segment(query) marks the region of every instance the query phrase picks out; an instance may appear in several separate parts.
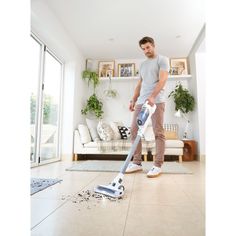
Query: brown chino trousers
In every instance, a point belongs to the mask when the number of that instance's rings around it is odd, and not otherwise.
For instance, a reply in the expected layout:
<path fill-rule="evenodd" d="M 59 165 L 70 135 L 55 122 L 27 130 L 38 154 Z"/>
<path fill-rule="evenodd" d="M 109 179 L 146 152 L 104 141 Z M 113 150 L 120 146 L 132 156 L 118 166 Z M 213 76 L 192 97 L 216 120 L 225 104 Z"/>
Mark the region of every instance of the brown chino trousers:
<path fill-rule="evenodd" d="M 165 103 L 157 103 L 156 106 L 156 110 L 154 113 L 151 118 L 152 122 L 153 130 L 155 136 L 156 150 L 156 154 L 154 157 L 154 165 L 158 167 L 161 167 L 164 161 L 165 141 L 165 137 L 163 125 L 164 113 L 165 107 Z M 139 104 L 135 106 L 135 108 L 131 129 L 131 139 L 132 143 L 133 143 L 137 135 L 138 128 L 137 121 L 137 117 L 140 111 L 141 111 L 142 106 L 143 105 Z M 138 164 L 142 162 L 141 154 L 142 156 L 142 146 L 141 139 L 140 141 L 135 152 L 133 156 L 133 163 Z"/>

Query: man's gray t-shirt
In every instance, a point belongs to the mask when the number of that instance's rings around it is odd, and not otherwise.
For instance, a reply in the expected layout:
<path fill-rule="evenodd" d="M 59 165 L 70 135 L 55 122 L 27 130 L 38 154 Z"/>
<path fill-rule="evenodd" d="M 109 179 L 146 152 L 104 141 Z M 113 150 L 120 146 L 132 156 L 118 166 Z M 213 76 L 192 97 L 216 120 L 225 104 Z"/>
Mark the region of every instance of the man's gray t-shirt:
<path fill-rule="evenodd" d="M 141 87 L 140 94 L 137 100 L 137 104 L 143 104 L 152 93 L 159 80 L 159 74 L 160 70 L 161 70 L 169 72 L 169 59 L 166 57 L 158 54 L 155 58 L 149 58 L 142 63 L 140 67 L 140 78 L 142 79 L 142 83 Z M 160 103 L 165 102 L 165 97 L 164 93 L 165 87 L 163 87 L 156 97 L 155 100 L 156 103 Z"/>

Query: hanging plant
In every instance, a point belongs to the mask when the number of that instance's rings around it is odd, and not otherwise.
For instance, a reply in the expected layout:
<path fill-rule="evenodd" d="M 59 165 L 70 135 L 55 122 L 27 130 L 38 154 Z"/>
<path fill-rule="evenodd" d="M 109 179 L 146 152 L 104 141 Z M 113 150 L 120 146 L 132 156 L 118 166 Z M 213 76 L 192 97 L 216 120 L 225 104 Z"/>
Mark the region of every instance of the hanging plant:
<path fill-rule="evenodd" d="M 117 96 L 118 92 L 116 90 L 112 89 L 111 78 L 111 76 L 109 76 L 109 86 L 108 90 L 105 90 L 104 92 L 105 96 L 109 98 L 113 98 Z"/>
<path fill-rule="evenodd" d="M 95 93 L 92 95 L 91 95 L 87 101 L 87 103 L 84 109 L 81 110 L 81 112 L 83 115 L 87 115 L 89 112 L 94 114 L 97 118 L 101 118 L 103 113 L 104 113 L 102 109 L 103 105 L 103 104 L 97 97 Z"/>
<path fill-rule="evenodd" d="M 174 98 L 175 106 L 175 110 L 177 111 L 179 110 L 184 113 L 187 113 L 194 110 L 195 102 L 194 98 L 185 87 L 184 89 L 181 83 L 178 83 L 175 88 L 168 96 L 169 97 L 167 98 L 172 97 Z"/>
<path fill-rule="evenodd" d="M 100 81 L 99 82 L 99 77 L 97 73 L 89 70 L 85 70 L 84 72 L 83 70 L 82 78 L 83 80 L 87 80 L 88 82 L 88 87 L 90 83 L 93 83 L 93 87 L 94 91 L 95 94 L 95 90 Z"/>
<path fill-rule="evenodd" d="M 96 95 L 95 90 L 99 83 L 99 77 L 97 73 L 89 70 L 84 70 L 82 74 L 82 79 L 88 81 L 88 86 L 89 86 L 91 82 L 93 85 L 93 95 L 90 96 L 85 107 L 81 111 L 81 113 L 84 115 L 88 115 L 86 114 L 90 113 L 94 114 L 97 118 L 101 118 L 103 113 L 104 113 L 102 109 L 103 105 L 103 103 L 98 99 Z"/>

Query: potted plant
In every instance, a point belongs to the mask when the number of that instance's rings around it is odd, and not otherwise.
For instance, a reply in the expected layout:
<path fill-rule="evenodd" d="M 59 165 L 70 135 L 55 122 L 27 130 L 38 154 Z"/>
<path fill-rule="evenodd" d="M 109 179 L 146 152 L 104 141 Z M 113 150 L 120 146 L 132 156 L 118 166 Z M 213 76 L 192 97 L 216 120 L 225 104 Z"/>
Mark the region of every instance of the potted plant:
<path fill-rule="evenodd" d="M 81 112 L 83 115 L 87 115 L 89 113 L 94 113 L 97 118 L 101 118 L 103 113 L 104 113 L 102 109 L 103 105 L 103 104 L 98 98 L 96 95 L 95 90 L 99 83 L 99 78 L 97 73 L 89 70 L 85 70 L 84 72 L 83 70 L 82 79 L 84 80 L 88 79 L 88 87 L 90 83 L 93 83 L 93 88 L 94 92 L 93 93 L 89 98 L 86 105 L 81 111 Z"/>
<path fill-rule="evenodd" d="M 95 94 L 95 89 L 99 83 L 100 81 L 99 82 L 99 77 L 97 73 L 89 70 L 84 70 L 82 74 L 82 79 L 85 80 L 87 79 L 88 81 L 88 87 L 91 81 L 93 84 L 94 92 Z"/>
<path fill-rule="evenodd" d="M 97 118 L 101 118 L 103 113 L 104 113 L 102 109 L 103 105 L 103 104 L 97 97 L 95 93 L 92 95 L 91 95 L 87 101 L 87 103 L 85 107 L 81 111 L 82 114 L 87 115 L 89 112 L 94 113 Z"/>
<path fill-rule="evenodd" d="M 176 111 L 180 110 L 181 112 L 185 114 L 189 112 L 194 110 L 195 103 L 195 99 L 194 98 L 190 93 L 188 90 L 189 89 L 183 88 L 183 87 L 181 83 L 178 83 L 175 88 L 168 96 L 168 98 L 173 96 L 175 104 L 175 109 Z"/>
<path fill-rule="evenodd" d="M 187 139 L 188 137 L 188 129 L 190 122 L 190 121 L 186 115 L 187 113 L 194 110 L 195 102 L 194 98 L 185 87 L 184 89 L 181 83 L 178 83 L 175 88 L 168 96 L 169 97 L 167 98 L 172 97 L 174 98 L 175 106 L 175 110 L 177 111 L 175 114 L 176 117 L 183 117 L 186 121 L 186 125 L 184 130 L 183 139 Z"/>
<path fill-rule="evenodd" d="M 109 98 L 115 98 L 118 94 L 118 92 L 114 89 L 112 89 L 111 80 L 111 75 L 109 75 L 109 88 L 108 89 L 104 91 L 105 96 Z"/>

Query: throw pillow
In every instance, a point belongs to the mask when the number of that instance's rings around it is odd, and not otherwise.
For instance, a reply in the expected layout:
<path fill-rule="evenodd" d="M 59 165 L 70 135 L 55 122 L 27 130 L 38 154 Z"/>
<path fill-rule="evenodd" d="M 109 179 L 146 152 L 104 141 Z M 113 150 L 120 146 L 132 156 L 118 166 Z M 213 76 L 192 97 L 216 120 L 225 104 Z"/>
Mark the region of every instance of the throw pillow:
<path fill-rule="evenodd" d="M 110 122 L 109 124 L 113 131 L 113 139 L 116 140 L 117 140 L 121 139 L 121 136 L 117 125 L 116 122 Z"/>
<path fill-rule="evenodd" d="M 165 130 L 165 138 L 168 140 L 174 140 L 178 139 L 177 133 L 174 131 L 169 131 Z"/>
<path fill-rule="evenodd" d="M 86 122 L 91 136 L 93 141 L 98 141 L 100 140 L 97 130 L 98 120 L 92 119 L 90 119 L 86 118 Z"/>
<path fill-rule="evenodd" d="M 80 135 L 81 143 L 84 144 L 90 142 L 91 142 L 91 137 L 89 133 L 88 127 L 86 125 L 80 124 L 78 126 L 78 130 Z"/>
<path fill-rule="evenodd" d="M 121 139 L 128 139 L 130 136 L 131 135 L 130 128 L 123 126 L 118 126 L 119 131 L 121 136 Z"/>
<path fill-rule="evenodd" d="M 101 140 L 105 141 L 109 141 L 113 139 L 113 131 L 109 124 L 103 121 L 99 121 L 97 128 L 97 130 L 98 134 L 101 139 Z"/>

